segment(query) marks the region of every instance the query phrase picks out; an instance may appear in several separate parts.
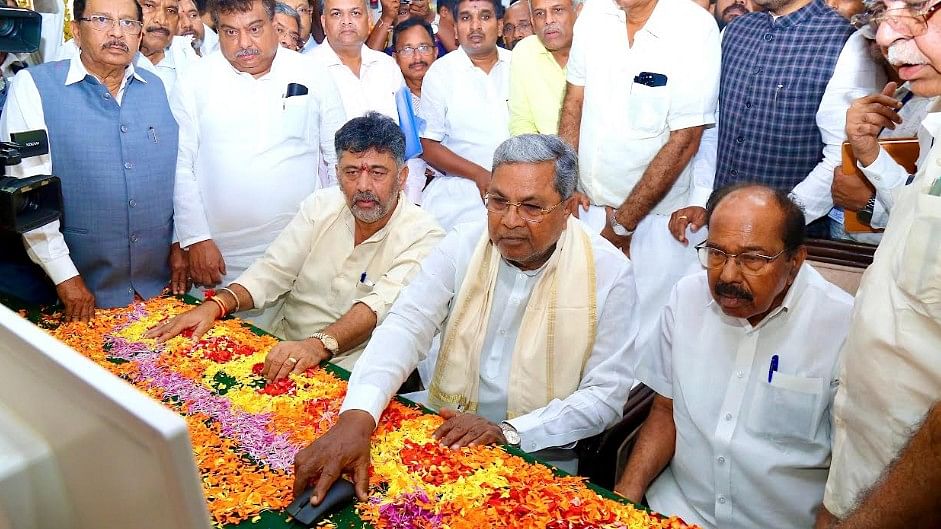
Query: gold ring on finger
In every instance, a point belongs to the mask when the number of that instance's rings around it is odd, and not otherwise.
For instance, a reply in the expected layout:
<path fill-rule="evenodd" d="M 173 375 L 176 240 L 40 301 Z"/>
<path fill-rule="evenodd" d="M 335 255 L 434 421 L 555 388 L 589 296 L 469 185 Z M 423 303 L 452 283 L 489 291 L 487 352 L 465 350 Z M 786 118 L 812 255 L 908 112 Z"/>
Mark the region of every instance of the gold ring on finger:
<path fill-rule="evenodd" d="M 686 215 L 682 215 L 678 217 L 678 220 L 688 220 L 688 217 Z"/>
<path fill-rule="evenodd" d="M 299 361 L 295 358 L 291 357 L 286 360 L 290 362 L 293 364 L 295 364 Z"/>

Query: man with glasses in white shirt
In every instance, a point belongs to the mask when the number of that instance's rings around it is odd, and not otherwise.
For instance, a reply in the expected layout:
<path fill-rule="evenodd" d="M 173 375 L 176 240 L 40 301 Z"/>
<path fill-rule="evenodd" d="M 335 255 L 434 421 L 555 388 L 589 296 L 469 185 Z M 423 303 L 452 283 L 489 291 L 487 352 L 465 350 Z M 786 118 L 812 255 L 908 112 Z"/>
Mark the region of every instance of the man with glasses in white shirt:
<path fill-rule="evenodd" d="M 359 498 L 365 499 L 370 436 L 389 400 L 431 347 L 434 335 L 441 334 L 441 345 L 426 401 L 447 420 L 434 434 L 441 444 L 455 448 L 468 445 L 510 444 L 570 471 L 576 469 L 572 443 L 598 433 L 620 418 L 632 381 L 632 347 L 637 328 L 633 311 L 635 299 L 630 263 L 620 252 L 569 214 L 577 173 L 575 152 L 556 136 L 522 135 L 506 140 L 494 153 L 494 174 L 487 193 L 487 221 L 457 226 L 423 262 L 420 272 L 402 292 L 384 322 L 377 328 L 353 372 L 337 424 L 316 442 L 299 452 L 295 460 L 295 495 L 316 482 L 315 502 L 344 468 L 354 475 Z"/>
<path fill-rule="evenodd" d="M 805 529 L 812 527 L 823 496 L 831 455 L 831 407 L 838 383 L 839 353 L 847 334 L 852 306 L 852 297 L 824 279 L 806 261 L 804 213 L 782 191 L 756 185 L 739 185 L 718 190 L 709 201 L 709 238 L 696 248 L 706 271 L 679 280 L 661 316 L 658 339 L 638 367 L 638 379 L 657 392 L 651 412 L 644 424 L 615 491 L 638 503 L 645 495 L 652 510 L 673 513 L 704 528 L 747 529 L 758 527 Z"/>
<path fill-rule="evenodd" d="M 274 0 L 212 0 L 209 5 L 220 36 L 220 53 L 208 55 L 179 79 L 170 104 L 181 130 L 174 202 L 176 231 L 184 248 L 188 249 L 191 276 L 196 284 L 207 287 L 230 282 L 259 257 L 297 212 L 303 199 L 318 188 L 317 169 L 320 158 L 324 159 L 334 182 L 336 159 L 333 136 L 346 120 L 339 97 L 326 71 L 299 53 L 280 47 L 274 24 Z M 279 306 L 274 305 L 263 312 L 242 313 L 263 328 L 271 324 Z"/>
<path fill-rule="evenodd" d="M 493 153 L 498 145 L 509 136 L 509 112 L 508 108 L 511 52 L 496 45 L 500 36 L 503 7 L 499 0 L 458 0 L 455 9 L 457 13 L 456 27 L 460 47 L 435 62 L 429 70 L 423 85 L 420 116 L 427 122 L 421 135 L 425 161 L 444 175 L 434 177 L 423 194 L 423 205 L 447 231 L 459 223 L 483 220 L 485 212 L 481 197 L 488 188 Z"/>

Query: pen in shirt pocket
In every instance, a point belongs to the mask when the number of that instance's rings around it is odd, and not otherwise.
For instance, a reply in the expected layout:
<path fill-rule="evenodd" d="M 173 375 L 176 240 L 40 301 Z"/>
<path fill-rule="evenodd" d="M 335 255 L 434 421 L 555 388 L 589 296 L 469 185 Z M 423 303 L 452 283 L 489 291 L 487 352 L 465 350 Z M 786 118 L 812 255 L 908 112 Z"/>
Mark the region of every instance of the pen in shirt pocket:
<path fill-rule="evenodd" d="M 367 278 L 367 274 L 368 273 L 364 272 L 361 275 L 360 279 L 360 283 L 361 283 L 366 286 L 371 288 L 375 286 L 375 284 Z"/>
<path fill-rule="evenodd" d="M 779 355 L 774 354 L 771 359 L 768 374 L 768 381 L 769 385 L 772 382 L 773 374 L 778 371 L 779 365 Z"/>
<path fill-rule="evenodd" d="M 148 132 L 151 139 L 155 144 L 158 143 L 158 139 L 157 134 L 155 128 L 151 125 Z"/>

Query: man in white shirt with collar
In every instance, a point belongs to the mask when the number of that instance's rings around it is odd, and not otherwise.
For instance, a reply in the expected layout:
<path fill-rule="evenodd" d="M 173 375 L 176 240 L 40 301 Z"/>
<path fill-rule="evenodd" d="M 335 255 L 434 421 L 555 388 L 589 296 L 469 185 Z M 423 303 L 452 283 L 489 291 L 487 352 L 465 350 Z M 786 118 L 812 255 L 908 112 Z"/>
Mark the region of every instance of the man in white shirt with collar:
<path fill-rule="evenodd" d="M 573 472 L 575 461 L 569 446 L 606 428 L 619 419 L 632 383 L 632 348 L 637 327 L 633 311 L 635 296 L 629 260 L 570 214 L 577 172 L 575 151 L 556 136 L 522 135 L 506 140 L 494 153 L 494 174 L 487 193 L 487 222 L 466 223 L 451 231 L 423 262 L 420 272 L 403 291 L 382 325 L 378 326 L 353 372 L 337 425 L 295 457 L 295 495 L 316 482 L 315 502 L 344 469 L 354 475 L 359 497 L 366 498 L 369 438 L 389 400 L 427 352 L 435 335 L 440 334 L 442 343 L 427 400 L 447 420 L 434 434 L 442 444 L 455 448 L 468 445 L 511 444 Z"/>
<path fill-rule="evenodd" d="M 370 49 L 365 44 L 369 31 L 368 8 L 365 0 L 324 0 L 321 18 L 326 36 L 323 44 L 310 53 L 311 57 L 327 69 L 339 90 L 348 119 L 362 115 L 368 111 L 377 111 L 398 121 L 394 94 L 405 84 L 401 72 L 393 59 L 384 53 Z"/>
<path fill-rule="evenodd" d="M 675 514 L 704 528 L 747 529 L 758 527 L 805 529 L 813 526 L 816 509 L 820 508 L 830 463 L 832 402 L 837 387 L 840 350 L 847 335 L 852 307 L 852 297 L 820 276 L 805 260 L 803 211 L 783 191 L 757 185 L 739 185 L 718 190 L 709 200 L 709 236 L 697 249 L 705 271 L 679 280 L 661 317 L 658 339 L 637 369 L 638 378 L 658 393 L 615 491 L 638 503 L 646 495 L 651 509 Z"/>
<path fill-rule="evenodd" d="M 299 52 L 306 55 L 310 53 L 320 45 L 315 38 L 313 34 L 313 15 L 315 14 L 314 3 L 307 0 L 286 0 L 284 3 L 295 10 L 298 14 L 300 18 L 300 22 L 299 35 L 302 46 Z"/>
<path fill-rule="evenodd" d="M 485 210 L 479 197 L 488 189 L 494 150 L 509 134 L 509 101 L 511 52 L 496 45 L 500 36 L 503 5 L 497 0 L 460 0 L 456 5 L 459 48 L 434 62 L 423 80 L 420 115 L 425 121 L 425 128 L 420 133 L 426 162 L 444 175 L 435 177 L 425 190 L 421 204 L 448 230 L 460 223 L 483 220 Z"/>
<path fill-rule="evenodd" d="M 232 281 L 262 254 L 295 214 L 304 198 L 317 189 L 317 166 L 323 157 L 335 182 L 336 156 L 332 138 L 345 120 L 338 93 L 325 70 L 296 52 L 280 47 L 273 23 L 274 0 L 215 0 L 209 4 L 220 35 L 220 51 L 201 59 L 179 79 L 170 105 L 180 126 L 180 146 L 176 177 L 175 206 L 175 227 L 183 248 L 187 248 L 193 281 L 206 287 Z M 277 305 L 264 313 L 243 314 L 264 328 L 276 314 Z"/>
<path fill-rule="evenodd" d="M 155 75 L 135 69 L 132 62 L 141 38 L 142 16 L 140 5 L 131 0 L 75 0 L 71 29 L 83 51 L 67 60 L 50 62 L 23 70 L 14 78 L 0 122 L 0 137 L 9 142 L 12 133 L 44 129 L 49 135 L 49 154 L 25 159 L 9 171 L 15 178 L 50 173 L 60 177 L 62 186 L 63 218 L 22 235 L 30 257 L 55 286 L 55 293 L 64 305 L 64 321 L 92 319 L 96 307 L 128 306 L 136 297 L 149 298 L 160 294 L 171 279 L 171 261 L 184 262 L 178 246 L 171 248 L 173 231 L 173 181 L 176 162 L 178 128 L 167 103 L 164 87 Z M 186 267 L 174 270 L 173 291 L 185 292 Z M 3 258 L 16 251 L 4 241 Z"/>
<path fill-rule="evenodd" d="M 676 280 L 697 269 L 695 251 L 673 239 L 667 228 L 672 211 L 688 204 L 693 190 L 691 160 L 698 149 L 704 127 L 714 122 L 720 71 L 719 32 L 712 17 L 690 0 L 589 0 L 575 25 L 574 38 L 567 65 L 567 84 L 559 125 L 559 135 L 578 149 L 580 160 L 580 189 L 586 196 L 581 205 L 594 205 L 580 217 L 629 254 L 634 263 L 641 317 L 640 345 L 653 333 L 659 315 Z"/>

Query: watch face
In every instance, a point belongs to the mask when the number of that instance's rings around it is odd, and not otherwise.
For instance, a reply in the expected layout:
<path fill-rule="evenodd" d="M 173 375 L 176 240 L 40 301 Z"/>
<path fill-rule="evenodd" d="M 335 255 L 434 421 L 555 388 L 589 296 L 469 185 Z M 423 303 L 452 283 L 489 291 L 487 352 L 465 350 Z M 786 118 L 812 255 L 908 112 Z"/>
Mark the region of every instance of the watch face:
<path fill-rule="evenodd" d="M 504 428 L 503 431 L 504 436 L 508 444 L 513 445 L 520 445 L 520 438 L 518 432 L 510 428 Z"/>

